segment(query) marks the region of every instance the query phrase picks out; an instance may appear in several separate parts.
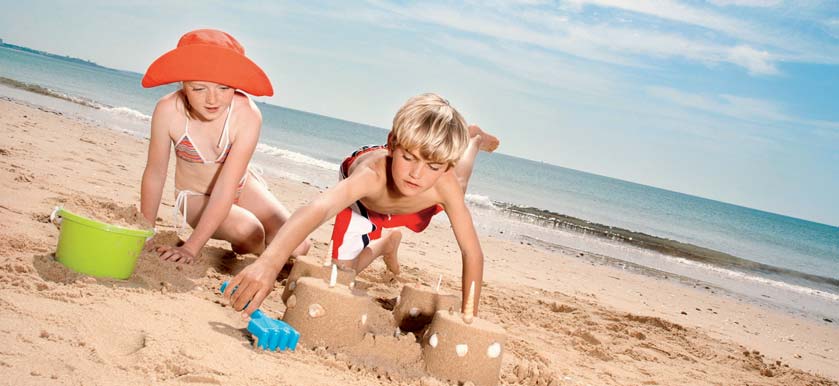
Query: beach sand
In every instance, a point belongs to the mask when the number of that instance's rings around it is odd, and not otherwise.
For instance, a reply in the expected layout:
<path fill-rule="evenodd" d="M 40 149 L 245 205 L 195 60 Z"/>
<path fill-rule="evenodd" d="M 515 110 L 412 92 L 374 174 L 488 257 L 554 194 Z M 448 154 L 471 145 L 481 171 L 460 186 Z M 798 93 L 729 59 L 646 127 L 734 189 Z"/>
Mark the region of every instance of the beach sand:
<path fill-rule="evenodd" d="M 126 207 L 139 204 L 139 185 L 146 157 L 146 140 L 16 100 L 4 99 L 0 101 L 0 307 L 0 384 L 33 385 L 161 384 L 290 385 L 294 384 L 353 385 L 392 384 L 426 385 L 445 384 L 425 374 L 417 362 L 419 349 L 410 335 L 394 338 L 386 333 L 350 349 L 333 351 L 322 348 L 273 353 L 254 350 L 245 329 L 247 321 L 220 300 L 217 287 L 255 259 L 255 255 L 235 256 L 226 242 L 210 241 L 196 265 L 159 262 L 153 254 L 141 254 L 135 274 L 127 281 L 98 279 L 71 272 L 53 260 L 59 230 L 49 222 L 49 212 L 58 205 Z M 532 385 L 621 384 L 741 384 L 760 385 L 837 384 L 839 377 L 839 328 L 836 323 L 802 318 L 721 295 L 713 288 L 687 284 L 676 278 L 645 275 L 588 260 L 572 249 L 551 252 L 485 235 L 481 240 L 486 258 L 480 317 L 504 327 L 508 334 L 499 383 Z M 447 290 L 459 292 L 460 255 L 449 227 L 434 223 L 424 234 L 406 232 L 400 254 L 403 274 L 398 278 L 389 277 L 381 260 L 360 276 L 360 283 L 383 304 L 392 304 L 404 284 L 436 285 L 439 273 Z M 270 189 L 292 210 L 318 194 L 318 187 L 295 181 L 269 178 Z M 173 202 L 171 170 L 159 214 L 157 243 L 176 243 L 171 215 Z M 280 281 L 261 309 L 276 318 L 283 314 Z M 324 255 L 331 227 L 328 222 L 313 233 L 314 254 Z"/>

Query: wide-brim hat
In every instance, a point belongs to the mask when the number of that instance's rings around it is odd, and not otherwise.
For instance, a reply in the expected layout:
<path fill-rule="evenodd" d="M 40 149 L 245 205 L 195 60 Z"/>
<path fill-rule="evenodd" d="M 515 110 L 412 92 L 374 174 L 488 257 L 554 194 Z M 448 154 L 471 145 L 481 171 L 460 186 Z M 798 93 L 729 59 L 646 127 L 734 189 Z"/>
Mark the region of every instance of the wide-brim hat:
<path fill-rule="evenodd" d="M 273 96 L 273 88 L 269 79 L 259 66 L 245 56 L 244 48 L 238 41 L 226 32 L 210 29 L 201 29 L 186 33 L 180 39 L 176 48 L 162 55 L 149 66 L 142 80 L 142 86 L 147 88 L 180 81 L 207 81 L 226 85 L 243 91 L 254 96 Z"/>

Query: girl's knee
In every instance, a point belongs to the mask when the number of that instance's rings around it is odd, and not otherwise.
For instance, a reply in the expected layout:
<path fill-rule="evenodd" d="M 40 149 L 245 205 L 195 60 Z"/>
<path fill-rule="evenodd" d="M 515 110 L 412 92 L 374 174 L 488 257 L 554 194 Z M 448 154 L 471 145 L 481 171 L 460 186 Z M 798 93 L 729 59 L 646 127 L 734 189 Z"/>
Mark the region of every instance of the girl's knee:
<path fill-rule="evenodd" d="M 259 223 L 240 222 L 234 228 L 230 230 L 231 235 L 231 240 L 229 240 L 235 252 L 240 253 L 260 253 L 265 247 L 265 228 Z"/>
<path fill-rule="evenodd" d="M 286 217 L 279 213 L 270 216 L 261 223 L 264 229 L 266 236 L 269 240 L 273 238 L 286 221 Z"/>
<path fill-rule="evenodd" d="M 307 255 L 309 250 L 311 246 L 311 244 L 308 239 L 302 242 L 292 253 L 292 255 L 296 257 L 296 256 Z M 331 253 L 331 251 L 327 251 L 327 253 Z"/>

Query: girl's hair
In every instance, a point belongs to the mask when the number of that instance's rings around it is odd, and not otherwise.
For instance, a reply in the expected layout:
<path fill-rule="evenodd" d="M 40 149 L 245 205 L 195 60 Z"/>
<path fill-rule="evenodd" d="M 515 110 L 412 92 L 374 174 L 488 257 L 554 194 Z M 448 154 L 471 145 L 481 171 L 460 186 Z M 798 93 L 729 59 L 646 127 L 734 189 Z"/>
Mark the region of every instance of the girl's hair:
<path fill-rule="evenodd" d="M 421 157 L 430 162 L 446 164 L 450 167 L 454 166 L 464 153 L 468 144 L 468 132 L 466 122 L 459 112 L 452 107 L 447 100 L 434 93 L 425 93 L 410 98 L 399 110 L 393 120 L 393 125 L 389 138 L 389 146 L 393 148 L 398 145 L 406 150 L 418 152 Z"/>
<path fill-rule="evenodd" d="M 193 109 L 189 101 L 186 91 L 186 81 L 180 82 L 181 87 L 179 91 L 181 99 L 182 100 L 185 113 L 189 119 L 197 119 L 193 112 Z"/>

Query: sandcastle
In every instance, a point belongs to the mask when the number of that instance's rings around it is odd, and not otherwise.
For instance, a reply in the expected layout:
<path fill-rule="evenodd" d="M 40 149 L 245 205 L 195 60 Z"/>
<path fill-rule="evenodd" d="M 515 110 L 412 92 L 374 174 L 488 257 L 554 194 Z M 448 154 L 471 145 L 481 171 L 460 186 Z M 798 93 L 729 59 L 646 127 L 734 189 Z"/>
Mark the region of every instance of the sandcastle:
<path fill-rule="evenodd" d="M 330 280 L 332 263 L 331 258 L 326 257 L 322 261 L 312 256 L 307 256 L 298 256 L 287 279 L 287 283 L 282 294 L 282 301 L 286 302 L 298 285 L 297 281 L 302 277 L 312 277 L 326 280 Z M 355 271 L 350 269 L 340 269 L 339 267 L 338 272 L 337 283 L 347 286 L 350 286 L 355 277 Z"/>
<path fill-rule="evenodd" d="M 482 319 L 473 317 L 475 282 L 471 286 L 463 314 L 454 310 L 459 308 L 459 297 L 439 292 L 439 281 L 436 289 L 420 286 L 404 286 L 392 314 L 392 322 L 398 336 L 401 331 L 420 331 L 427 328 L 420 342 L 425 371 L 436 377 L 459 382 L 471 382 L 480 386 L 497 384 L 499 376 L 506 333 L 501 327 Z M 321 263 L 305 257 L 298 260 L 289 278 L 289 286 L 294 283 L 293 293 L 287 296 L 285 313 L 282 319 L 300 332 L 300 344 L 311 347 L 322 346 L 329 348 L 349 347 L 362 343 L 366 336 L 370 337 L 371 325 L 377 322 L 374 303 L 365 292 L 355 288 L 351 278 L 349 286 L 338 283 L 341 272 L 334 264 L 329 270 Z M 306 277 L 310 271 L 315 277 Z M 322 280 L 327 275 L 330 280 Z M 296 265 L 302 262 L 300 269 Z"/>
<path fill-rule="evenodd" d="M 404 285 L 393 312 L 394 322 L 402 331 L 416 332 L 420 331 L 427 326 L 431 322 L 434 315 L 438 310 L 460 310 L 460 297 L 442 292 L 439 283 L 436 289 L 418 284 L 415 286 Z"/>
<path fill-rule="evenodd" d="M 472 316 L 474 304 L 474 283 L 472 283 L 469 298 L 464 309 L 465 313 L 442 310 L 436 312 L 422 340 L 422 355 L 427 371 L 437 377 L 462 382 L 472 382 L 478 386 L 493 385 L 497 384 L 501 367 L 502 353 L 506 338 L 506 333 L 501 327 L 487 321 Z"/>
<path fill-rule="evenodd" d="M 361 342 L 367 330 L 367 319 L 372 303 L 369 297 L 362 291 L 340 284 L 336 283 L 339 270 L 335 267 L 329 283 L 319 278 L 309 277 L 302 277 L 296 280 L 296 287 L 293 294 L 289 296 L 286 302 L 287 309 L 282 319 L 295 328 L 301 334 L 300 343 L 309 346 L 344 347 Z"/>

